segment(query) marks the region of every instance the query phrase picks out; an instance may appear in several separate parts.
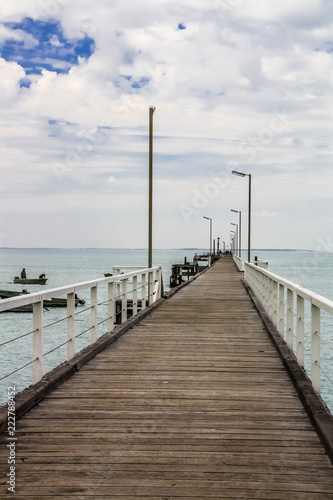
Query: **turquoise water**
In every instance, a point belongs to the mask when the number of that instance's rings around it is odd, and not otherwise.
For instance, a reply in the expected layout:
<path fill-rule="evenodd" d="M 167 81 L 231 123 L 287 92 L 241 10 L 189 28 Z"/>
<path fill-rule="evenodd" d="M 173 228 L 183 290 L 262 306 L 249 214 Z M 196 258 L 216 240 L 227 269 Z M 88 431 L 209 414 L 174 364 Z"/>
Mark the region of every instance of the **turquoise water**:
<path fill-rule="evenodd" d="M 38 277 L 43 272 L 48 279 L 46 286 L 32 285 L 27 286 L 30 292 L 63 286 L 104 277 L 104 273 L 112 271 L 112 266 L 147 266 L 147 250 L 83 249 L 1 249 L 0 289 L 21 291 L 22 286 L 11 283 L 13 278 L 20 275 L 21 270 L 25 266 L 28 278 Z M 256 255 L 259 260 L 265 260 L 269 262 L 268 270 L 328 298 L 333 300 L 333 282 L 332 278 L 333 260 L 333 253 L 297 251 L 269 251 L 259 250 L 252 253 L 251 258 Z M 2 347 L 0 351 L 0 378 L 16 368 L 30 362 L 32 358 L 31 334 L 22 339 Z M 32 330 L 32 313 L 5 313 L 0 315 L 1 323 L 1 334 L 0 343 Z M 206 249 L 186 250 L 153 250 L 153 265 L 162 265 L 164 286 L 168 288 L 170 274 L 172 264 L 184 262 L 184 257 L 191 261 L 195 252 L 202 253 Z M 0 400 L 5 401 L 8 386 L 15 386 L 17 392 L 31 383 L 31 365 L 1 381 Z M 44 329 L 44 351 L 48 352 L 66 340 L 66 320 Z M 45 358 L 45 372 L 50 370 L 66 359 L 65 346 L 48 354 Z M 44 312 L 44 322 L 48 325 L 66 317 L 66 309 L 51 309 Z M 76 322 L 76 332 L 83 332 L 89 327 L 90 311 L 78 315 Z M 322 397 L 333 411 L 333 387 L 323 379 Z M 333 344 L 333 327 L 331 318 L 324 318 L 325 334 L 328 341 Z M 89 343 L 89 332 L 82 334 L 77 341 L 77 351 Z M 327 359 L 324 345 L 323 354 L 325 361 L 330 367 L 330 378 L 333 379 L 333 358 Z M 89 293 L 84 291 L 78 295 L 89 303 Z M 99 329 L 99 336 L 106 332 L 106 326 L 102 325 Z M 104 296 L 102 291 L 98 300 L 103 301 Z M 247 254 L 243 251 L 242 258 L 247 258 Z M 99 308 L 103 314 L 103 305 Z"/>

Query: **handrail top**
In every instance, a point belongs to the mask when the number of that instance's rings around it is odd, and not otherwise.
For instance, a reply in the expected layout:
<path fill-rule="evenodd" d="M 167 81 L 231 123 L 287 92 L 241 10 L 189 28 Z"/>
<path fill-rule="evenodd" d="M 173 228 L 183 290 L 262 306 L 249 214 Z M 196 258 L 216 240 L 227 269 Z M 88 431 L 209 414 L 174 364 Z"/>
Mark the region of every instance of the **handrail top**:
<path fill-rule="evenodd" d="M 123 280 L 131 278 L 137 275 L 143 274 L 160 269 L 162 266 L 155 266 L 151 268 L 142 268 L 138 270 L 122 274 L 117 275 L 79 283 L 51 289 L 44 291 L 40 291 L 8 298 L 0 300 L 0 312 L 16 307 L 37 303 L 47 299 L 54 298 L 73 293 L 75 293 L 81 290 L 94 287 L 100 284 L 105 284 L 113 282 L 119 282 Z"/>
<path fill-rule="evenodd" d="M 271 272 L 257 266 L 251 263 L 244 261 L 244 265 L 249 267 L 263 274 L 289 289 L 308 301 L 312 304 L 322 309 L 329 314 L 333 315 L 333 300 L 328 299 L 325 297 L 310 290 L 300 286 L 293 282 L 287 279 L 281 277 Z"/>

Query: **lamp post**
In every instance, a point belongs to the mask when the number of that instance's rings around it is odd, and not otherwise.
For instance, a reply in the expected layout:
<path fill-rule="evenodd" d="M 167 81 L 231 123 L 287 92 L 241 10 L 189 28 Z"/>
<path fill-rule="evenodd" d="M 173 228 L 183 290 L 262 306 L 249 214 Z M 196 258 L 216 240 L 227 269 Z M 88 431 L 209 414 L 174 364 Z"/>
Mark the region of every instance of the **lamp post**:
<path fill-rule="evenodd" d="M 231 225 L 236 226 L 235 238 L 236 246 L 236 252 L 235 252 L 237 256 L 237 249 L 239 254 L 238 239 L 238 224 L 234 223 L 231 223 Z"/>
<path fill-rule="evenodd" d="M 210 256 L 212 253 L 212 218 L 211 218 L 204 216 L 203 217 L 203 218 L 209 220 L 210 222 Z"/>
<path fill-rule="evenodd" d="M 234 237 L 230 235 L 230 241 L 231 251 L 233 254 L 234 250 Z"/>
<path fill-rule="evenodd" d="M 150 105 L 149 110 L 149 210 L 148 233 L 148 267 L 151 268 L 152 266 L 152 223 L 153 201 L 153 115 L 156 108 Z"/>
<path fill-rule="evenodd" d="M 239 258 L 241 258 L 241 227 L 241 211 L 236 210 L 232 209 L 231 210 L 231 211 L 239 214 L 239 237 L 238 241 L 239 245 Z"/>
<path fill-rule="evenodd" d="M 248 176 L 249 178 L 249 198 L 248 205 L 249 203 L 248 210 L 248 262 L 250 262 L 250 258 L 251 240 L 251 174 L 248 174 L 240 172 L 234 170 L 233 169 L 232 174 L 243 177 Z"/>

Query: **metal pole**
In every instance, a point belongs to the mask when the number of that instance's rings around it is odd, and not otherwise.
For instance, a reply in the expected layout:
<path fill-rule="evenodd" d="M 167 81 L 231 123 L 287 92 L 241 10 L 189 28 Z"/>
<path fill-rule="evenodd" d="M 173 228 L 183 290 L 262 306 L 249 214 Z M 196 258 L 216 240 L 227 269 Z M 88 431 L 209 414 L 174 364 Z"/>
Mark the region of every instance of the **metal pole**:
<path fill-rule="evenodd" d="M 239 258 L 241 258 L 241 247 L 242 249 L 241 244 L 241 211 L 239 211 Z"/>
<path fill-rule="evenodd" d="M 233 221 L 232 224 L 234 226 L 236 226 L 236 231 L 234 232 L 235 246 L 235 254 L 237 257 L 238 245 L 238 224 L 235 224 Z"/>
<path fill-rule="evenodd" d="M 149 207 L 148 236 L 148 267 L 151 268 L 152 266 L 152 223 L 153 201 L 153 115 L 155 108 L 151 106 L 149 108 Z"/>
<path fill-rule="evenodd" d="M 249 178 L 249 201 L 248 220 L 248 261 L 250 264 L 250 258 L 251 240 L 251 174 L 248 174 Z"/>
<path fill-rule="evenodd" d="M 212 218 L 210 218 L 210 255 L 212 255 Z"/>

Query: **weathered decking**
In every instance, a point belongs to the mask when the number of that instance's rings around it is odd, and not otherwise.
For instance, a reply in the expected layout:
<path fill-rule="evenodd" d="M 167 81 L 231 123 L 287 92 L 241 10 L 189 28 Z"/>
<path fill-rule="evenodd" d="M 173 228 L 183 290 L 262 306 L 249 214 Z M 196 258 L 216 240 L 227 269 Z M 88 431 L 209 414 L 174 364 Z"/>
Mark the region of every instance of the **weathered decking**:
<path fill-rule="evenodd" d="M 312 426 L 252 303 L 231 260 L 224 259 L 164 303 L 149 316 L 95 358 L 27 414 L 17 423 L 16 492 L 12 498 L 94 499 L 235 499 L 333 499 L 333 468 Z M 7 436 L 3 436 L 1 446 L 2 475 L 1 498 L 6 494 L 7 455 Z"/>

